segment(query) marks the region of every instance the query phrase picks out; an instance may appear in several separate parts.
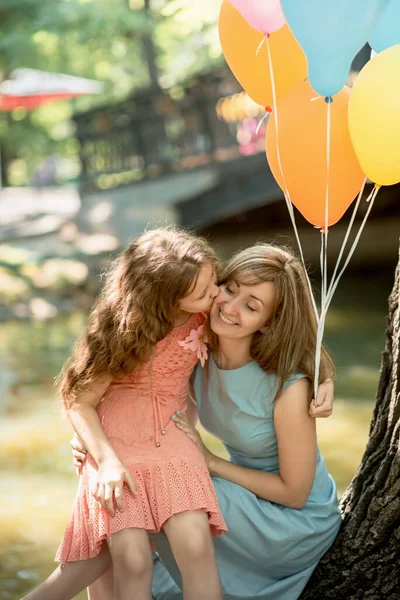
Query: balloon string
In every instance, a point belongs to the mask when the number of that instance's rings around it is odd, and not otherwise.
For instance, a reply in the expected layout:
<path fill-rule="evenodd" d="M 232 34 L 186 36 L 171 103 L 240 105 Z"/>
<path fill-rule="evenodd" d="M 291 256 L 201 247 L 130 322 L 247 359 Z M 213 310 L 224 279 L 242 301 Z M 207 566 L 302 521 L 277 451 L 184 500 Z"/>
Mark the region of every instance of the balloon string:
<path fill-rule="evenodd" d="M 327 289 L 327 262 L 328 240 L 328 235 L 329 231 L 328 227 L 329 223 L 329 200 L 330 178 L 331 150 L 331 101 L 327 105 L 327 126 L 326 130 L 327 150 L 327 167 L 326 165 L 327 173 L 326 193 L 325 206 L 325 212 L 324 251 L 325 255 L 324 270 L 324 289 L 323 287 L 324 298 L 326 297 Z"/>
<path fill-rule="evenodd" d="M 373 205 L 376 196 L 380 187 L 376 187 L 371 194 L 370 201 L 366 214 L 362 222 L 357 235 L 349 252 L 348 256 L 344 265 L 336 279 L 325 301 L 324 307 L 321 312 L 320 321 L 317 333 L 317 348 L 319 347 L 321 352 L 322 346 L 322 338 L 326 315 L 339 282 L 345 270 L 353 255 L 358 243 Z M 314 383 L 314 395 L 319 386 Z M 317 371 L 318 375 L 319 377 L 319 371 Z M 320 354 L 319 356 L 319 362 L 320 360 Z"/>
<path fill-rule="evenodd" d="M 354 208 L 353 213 L 348 226 L 347 231 L 340 250 L 330 284 L 328 291 L 328 294 L 330 294 L 335 281 L 339 266 L 343 256 L 344 250 L 347 244 L 348 239 L 352 229 L 353 225 L 364 190 L 366 184 L 367 178 L 365 177 Z M 371 199 L 372 191 L 367 201 L 367 202 Z"/>
<path fill-rule="evenodd" d="M 322 347 L 322 342 L 326 317 L 331 302 L 340 280 L 353 255 L 373 205 L 376 196 L 379 190 L 379 186 L 374 188 L 367 200 L 369 204 L 367 212 L 363 220 L 356 237 L 350 250 L 344 265 L 338 276 L 336 276 L 351 229 L 359 206 L 366 180 L 365 178 L 363 186 L 359 194 L 348 229 L 339 254 L 329 288 L 326 294 L 323 294 L 321 313 L 317 331 L 317 341 L 315 367 L 314 394 L 316 394 L 318 389 L 319 372 Z M 323 247 L 324 242 L 323 239 L 324 235 L 321 231 L 321 256 L 324 256 Z"/>
<path fill-rule="evenodd" d="M 256 51 L 256 57 L 259 54 L 266 40 L 267 38 L 268 40 L 269 35 L 267 32 L 263 37 Z"/>
<path fill-rule="evenodd" d="M 321 288 L 321 312 L 319 318 L 317 329 L 317 333 L 315 357 L 314 387 L 314 398 L 316 398 L 318 390 L 319 380 L 320 363 L 322 348 L 322 342 L 324 331 L 326 311 L 325 310 L 325 304 L 326 300 L 324 291 L 325 287 L 325 266 L 326 262 L 325 245 L 325 238 L 326 236 L 321 229 L 321 250 L 320 257 L 322 281 Z"/>
<path fill-rule="evenodd" d="M 326 194 L 325 217 L 325 259 L 326 257 L 325 266 L 325 283 L 324 292 L 325 298 L 327 291 L 327 284 L 328 280 L 327 271 L 328 238 L 329 230 L 329 196 L 330 188 L 331 166 L 331 131 L 332 123 L 331 106 L 332 98 L 329 98 L 328 104 L 327 115 L 327 128 L 326 132 L 327 146 L 327 177 Z"/>
<path fill-rule="evenodd" d="M 366 202 L 369 203 L 371 201 L 372 197 L 372 191 L 371 194 L 366 198 Z M 379 187 L 380 189 L 380 186 L 375 185 L 375 187 Z"/>
<path fill-rule="evenodd" d="M 267 47 L 269 67 L 271 80 L 271 86 L 273 101 L 273 109 L 277 146 L 277 159 L 284 186 L 284 196 L 295 235 L 306 277 L 308 286 L 315 315 L 317 322 L 319 321 L 319 316 L 317 307 L 311 283 L 305 262 L 303 251 L 298 231 L 296 224 L 293 206 L 283 170 L 281 159 L 279 140 L 279 120 L 276 97 L 276 89 L 273 65 L 268 35 L 265 39 Z"/>
<path fill-rule="evenodd" d="M 347 258 L 328 295 L 326 306 L 326 310 L 328 310 L 330 304 L 339 282 L 345 270 L 353 255 L 359 241 L 361 235 L 364 228 L 369 215 L 371 211 L 376 197 L 379 191 L 380 186 L 375 186 L 368 200 L 368 208 L 365 215 L 355 239 L 351 247 Z"/>
<path fill-rule="evenodd" d="M 269 117 L 271 113 L 270 112 L 266 112 L 266 113 L 259 122 L 256 128 L 255 133 L 258 134 L 261 127 L 261 126 L 265 120 Z"/>
<path fill-rule="evenodd" d="M 354 253 L 367 220 L 372 208 L 376 196 L 380 188 L 375 188 L 371 196 L 370 202 L 365 216 L 360 227 L 357 235 L 350 250 L 346 261 L 335 282 L 327 298 L 323 309 L 321 312 L 320 321 L 317 334 L 317 345 L 321 353 L 322 345 L 322 338 L 326 315 L 339 282 L 344 272 Z M 318 389 L 318 383 L 314 383 L 314 394 L 316 394 Z M 319 368 L 317 372 L 319 378 Z M 320 360 L 320 353 L 319 355 L 319 362 Z"/>
<path fill-rule="evenodd" d="M 327 177 L 325 197 L 325 227 L 321 231 L 321 251 L 320 255 L 321 275 L 321 311 L 317 331 L 316 349 L 315 358 L 314 391 L 314 398 L 316 398 L 318 389 L 322 343 L 324 332 L 326 312 L 327 292 L 327 281 L 328 277 L 327 268 L 328 240 L 329 208 L 330 165 L 331 161 L 331 98 L 327 103 L 326 145 L 326 165 Z"/>

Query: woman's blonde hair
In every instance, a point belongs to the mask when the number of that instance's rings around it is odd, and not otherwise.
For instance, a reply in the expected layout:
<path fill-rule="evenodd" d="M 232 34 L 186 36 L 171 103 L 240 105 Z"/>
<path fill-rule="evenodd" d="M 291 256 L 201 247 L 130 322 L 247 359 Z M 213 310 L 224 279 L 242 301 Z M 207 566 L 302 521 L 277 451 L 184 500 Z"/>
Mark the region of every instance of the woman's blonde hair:
<path fill-rule="evenodd" d="M 104 287 L 89 317 L 87 328 L 77 343 L 65 368 L 60 375 L 60 387 L 64 403 L 67 408 L 74 402 L 78 394 L 87 389 L 96 378 L 106 373 L 116 377 L 132 371 L 139 365 L 150 358 L 156 343 L 165 337 L 173 327 L 173 320 L 180 300 L 194 290 L 201 267 L 207 263 L 213 264 L 214 270 L 218 273 L 218 261 L 212 248 L 205 240 L 185 231 L 170 227 L 147 231 L 132 243 L 112 264 L 106 279 Z"/>
<path fill-rule="evenodd" d="M 312 383 L 314 379 L 317 324 L 304 268 L 299 259 L 288 249 L 267 244 L 257 244 L 237 253 L 228 263 L 222 273 L 220 285 L 232 281 L 242 285 L 255 285 L 265 282 L 274 282 L 276 290 L 276 299 L 273 314 L 263 330 L 255 333 L 250 350 L 251 357 L 266 372 L 275 374 L 278 379 L 278 394 L 289 376 L 296 373 L 304 373 Z M 322 348 L 319 382 L 334 376 L 335 370 L 333 362 L 325 348 Z M 217 349 L 218 344 L 216 336 L 211 333 L 210 337 L 212 346 Z"/>

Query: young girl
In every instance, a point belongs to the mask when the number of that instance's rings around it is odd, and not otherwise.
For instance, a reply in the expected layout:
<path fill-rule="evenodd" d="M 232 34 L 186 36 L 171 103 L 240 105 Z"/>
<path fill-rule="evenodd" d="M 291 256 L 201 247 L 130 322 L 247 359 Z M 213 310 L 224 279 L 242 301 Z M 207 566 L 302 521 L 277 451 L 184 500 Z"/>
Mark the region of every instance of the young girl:
<path fill-rule="evenodd" d="M 203 360 L 201 335 L 207 311 L 218 291 L 216 284 L 217 258 L 206 242 L 188 233 L 168 228 L 146 232 L 129 246 L 116 261 L 107 277 L 105 286 L 90 316 L 86 332 L 78 342 L 62 381 L 61 390 L 69 418 L 90 454 L 82 471 L 72 517 L 56 556 L 67 578 L 73 562 L 87 560 L 90 572 L 91 559 L 99 555 L 105 542 L 112 553 L 116 600 L 151 600 L 152 554 L 148 533 L 163 530 L 167 536 L 183 578 L 185 599 L 218 600 L 223 597 L 211 537 L 226 532 L 226 525 L 219 509 L 214 489 L 202 455 L 185 433 L 175 427 L 170 415 L 177 411 L 185 412 L 189 388 L 189 378 L 198 358 Z M 62 590 L 48 589 L 44 585 L 28 598 L 59 600 L 64 597 Z"/>

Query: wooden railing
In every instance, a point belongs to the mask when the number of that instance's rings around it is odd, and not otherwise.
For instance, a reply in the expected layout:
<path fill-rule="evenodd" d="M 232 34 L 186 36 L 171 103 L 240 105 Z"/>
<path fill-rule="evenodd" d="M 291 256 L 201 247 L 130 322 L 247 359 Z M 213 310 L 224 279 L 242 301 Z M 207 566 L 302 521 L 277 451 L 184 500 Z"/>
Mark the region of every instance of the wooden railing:
<path fill-rule="evenodd" d="M 226 68 L 207 76 L 197 78 L 184 87 L 150 93 L 138 94 L 116 105 L 94 110 L 75 116 L 82 164 L 82 187 L 88 189 L 107 189 L 200 167 L 216 161 L 228 161 L 243 155 L 253 154 L 263 149 L 263 130 L 255 134 L 256 123 L 263 117 L 263 109 L 252 102 L 239 88 L 238 84 Z"/>

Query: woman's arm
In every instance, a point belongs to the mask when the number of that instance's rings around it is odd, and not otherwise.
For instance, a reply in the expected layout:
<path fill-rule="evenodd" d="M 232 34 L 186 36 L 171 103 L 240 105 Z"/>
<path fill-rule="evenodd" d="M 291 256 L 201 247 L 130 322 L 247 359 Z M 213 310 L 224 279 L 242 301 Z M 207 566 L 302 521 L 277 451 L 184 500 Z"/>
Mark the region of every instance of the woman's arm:
<path fill-rule="evenodd" d="M 187 421 L 178 414 L 175 420 L 178 426 L 184 430 L 202 450 L 211 474 L 218 477 L 231 481 L 247 489 L 260 498 L 292 508 L 302 508 L 307 500 L 312 487 L 315 474 L 316 458 L 316 434 L 315 421 L 309 414 L 309 384 L 306 379 L 301 379 L 282 392 L 276 403 L 274 414 L 274 424 L 278 441 L 279 463 L 279 473 L 270 473 L 239 466 L 214 455 L 204 446 L 197 431 L 192 428 Z"/>
<path fill-rule="evenodd" d="M 97 379 L 93 384 L 90 389 L 80 394 L 77 399 L 68 410 L 68 416 L 75 430 L 84 446 L 91 454 L 98 466 L 97 480 L 93 495 L 98 500 L 102 507 L 106 509 L 113 515 L 115 514 L 114 507 L 114 497 L 119 509 L 123 511 L 122 490 L 124 482 L 128 484 L 132 492 L 136 493 L 135 485 L 129 472 L 118 458 L 103 430 L 96 408 L 100 402 L 111 382 L 111 376 L 105 375 Z"/>

